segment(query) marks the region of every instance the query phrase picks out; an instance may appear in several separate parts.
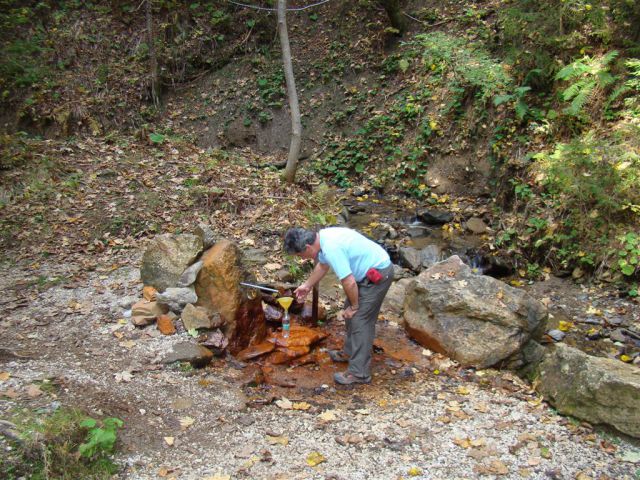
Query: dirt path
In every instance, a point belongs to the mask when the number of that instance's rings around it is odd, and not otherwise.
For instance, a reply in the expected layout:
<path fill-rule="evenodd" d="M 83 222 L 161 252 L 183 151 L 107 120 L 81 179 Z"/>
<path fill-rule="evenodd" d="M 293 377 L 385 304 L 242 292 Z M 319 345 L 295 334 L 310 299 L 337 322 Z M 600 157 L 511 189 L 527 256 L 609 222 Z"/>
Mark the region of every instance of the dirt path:
<path fill-rule="evenodd" d="M 336 389 L 329 379 L 337 367 L 328 363 L 276 370 L 273 377 L 296 382 L 294 388 L 242 386 L 252 374 L 252 365 L 242 369 L 220 358 L 201 371 L 163 365 L 157 362 L 176 342 L 188 340 L 188 335 L 162 337 L 153 326 L 141 331 L 120 320 L 128 299 L 141 295 L 136 255 L 123 253 L 90 273 L 73 267 L 43 264 L 31 269 L 4 265 L 0 288 L 4 293 L 0 370 L 11 374 L 0 386 L 0 410 L 5 417 L 18 406 L 49 409 L 58 404 L 79 407 L 96 416 L 116 416 L 125 421 L 117 461 L 124 467 L 118 478 L 142 479 L 163 478 L 197 479 L 218 478 L 325 479 L 417 478 L 515 478 L 637 478 L 640 465 L 622 460 L 637 458 L 640 451 L 631 441 L 593 430 L 556 414 L 522 381 L 508 372 L 463 370 L 439 356 L 426 356 L 392 324 L 382 323 L 375 357 L 373 385 L 351 389 Z M 36 396 L 27 387 L 45 380 L 52 386 Z M 306 459 L 316 451 L 326 460 L 312 467 Z M 56 277 L 65 277 L 66 283 L 45 288 Z M 328 324 L 329 331 L 340 331 L 340 325 Z M 170 447 L 165 437 L 174 437 Z"/>

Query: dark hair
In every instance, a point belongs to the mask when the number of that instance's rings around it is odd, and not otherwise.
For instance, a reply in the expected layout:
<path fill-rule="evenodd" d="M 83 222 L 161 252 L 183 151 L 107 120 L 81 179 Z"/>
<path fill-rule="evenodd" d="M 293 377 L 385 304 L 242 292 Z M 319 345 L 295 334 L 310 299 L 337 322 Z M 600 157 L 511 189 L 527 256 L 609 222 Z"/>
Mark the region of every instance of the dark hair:
<path fill-rule="evenodd" d="M 295 226 L 287 231 L 284 238 L 284 248 L 287 254 L 298 254 L 304 251 L 307 245 L 313 244 L 316 238 L 316 232 Z"/>

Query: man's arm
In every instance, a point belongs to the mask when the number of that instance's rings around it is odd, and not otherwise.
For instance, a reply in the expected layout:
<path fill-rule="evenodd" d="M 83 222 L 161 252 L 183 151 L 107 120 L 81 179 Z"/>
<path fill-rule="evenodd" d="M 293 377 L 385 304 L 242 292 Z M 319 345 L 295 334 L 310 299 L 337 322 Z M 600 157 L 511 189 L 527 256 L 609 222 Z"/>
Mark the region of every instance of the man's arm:
<path fill-rule="evenodd" d="M 341 280 L 341 283 L 350 305 L 352 306 L 354 310 L 357 310 L 359 306 L 359 302 L 358 297 L 359 293 L 358 286 L 353 274 L 349 274 L 348 276 Z"/>
<path fill-rule="evenodd" d="M 330 268 L 328 264 L 317 263 L 308 279 L 294 291 L 296 298 L 299 302 L 303 301 L 311 290 L 326 274 Z"/>

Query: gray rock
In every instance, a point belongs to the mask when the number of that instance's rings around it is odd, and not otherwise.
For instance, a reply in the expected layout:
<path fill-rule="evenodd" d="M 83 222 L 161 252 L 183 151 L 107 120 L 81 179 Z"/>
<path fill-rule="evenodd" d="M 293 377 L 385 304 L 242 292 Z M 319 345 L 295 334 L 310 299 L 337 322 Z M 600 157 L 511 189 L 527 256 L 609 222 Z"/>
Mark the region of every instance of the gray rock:
<path fill-rule="evenodd" d="M 162 359 L 162 363 L 167 364 L 180 361 L 181 362 L 188 362 L 196 368 L 206 366 L 213 358 L 213 353 L 208 349 L 200 345 L 188 342 L 183 342 L 173 346 L 173 350 Z"/>
<path fill-rule="evenodd" d="M 437 263 L 442 260 L 443 253 L 441 247 L 437 245 L 433 244 L 432 245 L 428 245 L 420 251 L 421 259 L 421 265 L 423 269 L 427 269 L 431 267 Z"/>
<path fill-rule="evenodd" d="M 401 280 L 399 279 L 405 278 L 409 278 L 414 276 L 413 272 L 396 264 L 393 264 L 394 274 L 394 281 Z"/>
<path fill-rule="evenodd" d="M 201 223 L 195 228 L 195 235 L 201 238 L 203 245 L 203 249 L 206 250 L 215 244 L 217 240 L 215 234 L 211 228 L 207 224 Z"/>
<path fill-rule="evenodd" d="M 412 238 L 423 237 L 425 237 L 429 235 L 429 231 L 428 227 L 424 226 L 414 226 L 416 225 L 409 227 L 407 230 L 407 235 Z"/>
<path fill-rule="evenodd" d="M 473 233 L 477 234 L 481 234 L 486 233 L 489 229 L 483 220 L 477 217 L 473 217 L 466 221 L 465 225 L 467 230 L 471 231 Z"/>
<path fill-rule="evenodd" d="M 157 302 L 162 305 L 166 305 L 172 312 L 180 313 L 187 304 L 197 303 L 198 298 L 193 288 L 168 288 L 163 292 L 157 294 L 156 299 Z"/>
<path fill-rule="evenodd" d="M 197 276 L 203 265 L 203 262 L 200 260 L 189 267 L 183 272 L 179 279 L 177 283 L 177 287 L 187 287 L 195 283 Z"/>
<path fill-rule="evenodd" d="M 244 261 L 246 265 L 262 266 L 269 262 L 265 254 L 262 250 L 254 248 L 250 248 L 242 250 Z"/>
<path fill-rule="evenodd" d="M 434 209 L 424 209 L 417 213 L 418 218 L 426 224 L 429 225 L 440 225 L 448 223 L 452 221 L 454 217 L 452 213 L 446 211 Z"/>
<path fill-rule="evenodd" d="M 384 300 L 381 308 L 384 313 L 393 315 L 401 318 L 403 313 L 404 298 L 405 298 L 407 286 L 412 282 L 412 278 L 403 278 L 393 283 L 390 288 Z"/>
<path fill-rule="evenodd" d="M 540 366 L 540 377 L 539 390 L 560 413 L 571 415 L 595 424 L 609 424 L 622 432 L 640 439 L 640 369 L 617 360 L 590 356 L 564 344 L 557 344 L 549 350 Z"/>
<path fill-rule="evenodd" d="M 491 277 L 474 274 L 456 255 L 423 272 L 408 285 L 404 305 L 405 327 L 409 334 L 424 346 L 434 351 L 445 354 L 465 365 L 484 368 L 505 362 L 518 353 L 527 342 L 539 339 L 544 329 L 548 314 L 544 305 L 524 292 Z"/>
<path fill-rule="evenodd" d="M 181 317 L 184 326 L 187 331 L 193 329 L 210 329 L 218 326 L 214 320 L 211 313 L 206 308 L 192 305 L 193 304 L 187 304 L 182 312 Z"/>
<path fill-rule="evenodd" d="M 561 341 L 565 338 L 566 334 L 566 333 L 560 330 L 555 329 L 547 332 L 547 335 L 556 342 L 560 342 Z"/>
<path fill-rule="evenodd" d="M 415 272 L 419 272 L 421 268 L 422 264 L 422 256 L 420 251 L 412 247 L 402 247 L 398 249 L 399 260 L 401 265 L 407 267 Z"/>
<path fill-rule="evenodd" d="M 609 336 L 609 338 L 614 342 L 619 342 L 623 343 L 623 344 L 627 342 L 628 338 L 625 334 L 625 330 L 623 329 L 615 329 Z"/>
<path fill-rule="evenodd" d="M 176 285 L 181 275 L 187 267 L 193 263 L 203 249 L 201 239 L 194 235 L 178 235 L 167 234 L 156 236 L 151 242 L 143 256 L 141 271 L 141 278 L 144 285 L 153 286 L 160 292 Z"/>

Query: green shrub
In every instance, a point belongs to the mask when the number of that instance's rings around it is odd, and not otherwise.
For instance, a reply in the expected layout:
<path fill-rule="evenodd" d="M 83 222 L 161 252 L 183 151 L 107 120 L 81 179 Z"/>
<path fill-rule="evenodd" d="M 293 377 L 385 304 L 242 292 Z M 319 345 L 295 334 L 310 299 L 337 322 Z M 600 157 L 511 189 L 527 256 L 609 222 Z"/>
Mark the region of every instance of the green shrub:
<path fill-rule="evenodd" d="M 42 416 L 27 410 L 13 410 L 10 420 L 16 424 L 23 443 L 16 445 L 16 455 L 6 462 L 0 460 L 0 477 L 5 478 L 16 478 L 22 476 L 33 480 L 56 479 L 66 480 L 81 479 L 108 480 L 118 471 L 118 467 L 109 457 L 114 451 L 117 439 L 117 431 L 124 423 L 116 418 L 107 418 L 99 422 L 89 418 L 77 409 L 61 408 L 47 416 Z"/>

